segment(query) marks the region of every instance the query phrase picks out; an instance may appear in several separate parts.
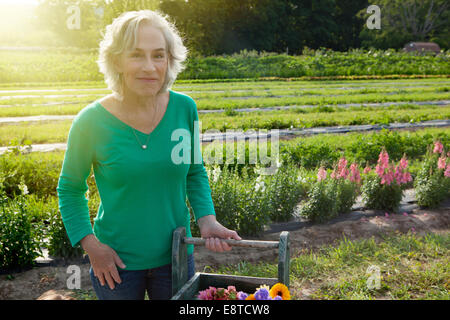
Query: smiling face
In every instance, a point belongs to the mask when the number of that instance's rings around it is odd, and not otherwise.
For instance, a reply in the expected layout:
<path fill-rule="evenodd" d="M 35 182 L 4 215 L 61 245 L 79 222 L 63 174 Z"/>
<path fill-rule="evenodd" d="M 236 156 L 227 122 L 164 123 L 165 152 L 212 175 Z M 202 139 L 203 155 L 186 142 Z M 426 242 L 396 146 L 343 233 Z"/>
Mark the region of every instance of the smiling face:
<path fill-rule="evenodd" d="M 129 50 L 125 50 L 118 60 L 117 67 L 117 71 L 122 73 L 124 95 L 128 94 L 132 94 L 140 96 L 155 96 L 160 90 L 164 83 L 168 66 L 168 56 L 165 38 L 160 30 L 146 23 L 142 23 L 139 27 L 138 32 L 136 47 Z"/>

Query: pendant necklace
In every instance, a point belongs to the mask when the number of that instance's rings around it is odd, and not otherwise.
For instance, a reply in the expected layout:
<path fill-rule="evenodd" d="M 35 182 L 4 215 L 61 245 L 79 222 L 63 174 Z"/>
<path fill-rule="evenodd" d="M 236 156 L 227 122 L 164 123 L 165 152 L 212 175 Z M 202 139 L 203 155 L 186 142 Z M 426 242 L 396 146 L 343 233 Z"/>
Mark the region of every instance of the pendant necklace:
<path fill-rule="evenodd" d="M 146 144 L 142 144 L 137 136 L 135 132 L 135 129 L 132 127 L 131 127 L 136 138 L 138 142 L 144 150 L 147 149 L 147 144 L 149 140 L 150 136 L 150 135 L 153 131 L 153 130 L 149 133 L 149 137 L 148 137 L 146 142 L 144 143 Z M 153 124 L 157 110 L 155 105 L 155 109 L 152 121 Z"/>

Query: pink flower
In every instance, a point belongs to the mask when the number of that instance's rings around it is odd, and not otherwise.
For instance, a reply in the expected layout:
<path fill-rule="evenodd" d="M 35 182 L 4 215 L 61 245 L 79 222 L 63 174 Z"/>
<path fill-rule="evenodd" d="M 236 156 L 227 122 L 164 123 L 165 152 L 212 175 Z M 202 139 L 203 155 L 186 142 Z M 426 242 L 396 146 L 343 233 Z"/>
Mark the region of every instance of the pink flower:
<path fill-rule="evenodd" d="M 386 174 L 382 175 L 381 184 L 385 184 L 389 186 L 394 180 L 394 174 L 391 169 Z"/>
<path fill-rule="evenodd" d="M 389 215 L 386 211 L 385 214 L 385 218 L 389 218 Z"/>
<path fill-rule="evenodd" d="M 350 181 L 359 183 L 361 179 L 360 176 L 359 169 L 358 171 L 357 165 L 356 163 L 352 163 L 350 167 L 351 174 L 349 178 Z"/>
<path fill-rule="evenodd" d="M 400 161 L 399 165 L 401 169 L 406 169 L 408 165 L 408 160 L 403 156 Z"/>
<path fill-rule="evenodd" d="M 444 174 L 445 177 L 450 177 L 450 162 L 447 166 L 445 171 Z"/>
<path fill-rule="evenodd" d="M 367 165 L 364 169 L 363 171 L 365 175 L 366 174 L 371 171 L 371 170 L 370 166 Z"/>
<path fill-rule="evenodd" d="M 214 300 L 215 298 L 216 293 L 217 289 L 215 287 L 211 287 L 211 285 L 209 288 L 199 292 L 198 298 L 202 300 Z"/>
<path fill-rule="evenodd" d="M 414 234 L 415 231 L 415 228 L 413 227 L 412 226 L 411 230 Z"/>
<path fill-rule="evenodd" d="M 320 181 L 321 181 L 325 179 L 327 175 L 327 174 L 326 170 L 322 167 L 320 167 L 318 173 L 317 177 L 319 182 Z"/>
<path fill-rule="evenodd" d="M 440 141 L 436 141 L 434 144 L 434 148 L 433 153 L 442 153 L 443 147 L 442 143 Z"/>
<path fill-rule="evenodd" d="M 378 162 L 378 163 L 381 167 L 386 168 L 388 167 L 389 157 L 388 153 L 384 150 L 382 150 L 379 155 Z"/>
<path fill-rule="evenodd" d="M 341 178 L 345 179 L 348 176 L 349 172 L 347 168 L 346 167 L 348 162 L 347 161 L 344 156 L 339 161 L 338 165 L 338 169 L 337 178 Z"/>
<path fill-rule="evenodd" d="M 407 212 L 403 212 L 403 216 L 407 216 L 406 217 L 408 216 Z"/>
<path fill-rule="evenodd" d="M 446 163 L 446 158 L 445 156 L 443 157 L 439 157 L 438 162 L 438 169 L 445 169 Z"/>
<path fill-rule="evenodd" d="M 339 171 L 346 167 L 347 165 L 347 159 L 346 161 L 345 157 L 342 157 L 339 161 L 338 165 L 338 169 Z"/>

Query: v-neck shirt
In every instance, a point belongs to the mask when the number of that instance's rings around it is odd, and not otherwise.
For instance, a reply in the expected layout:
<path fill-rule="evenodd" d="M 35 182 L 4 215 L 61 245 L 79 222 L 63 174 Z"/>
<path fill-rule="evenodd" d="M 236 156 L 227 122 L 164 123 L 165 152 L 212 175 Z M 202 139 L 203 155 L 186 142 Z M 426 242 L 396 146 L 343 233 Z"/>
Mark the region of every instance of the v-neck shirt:
<path fill-rule="evenodd" d="M 199 136 L 198 113 L 195 101 L 185 94 L 169 90 L 169 101 L 164 115 L 153 131 L 148 134 L 135 129 L 118 118 L 96 101 L 81 110 L 74 119 L 68 135 L 67 147 L 57 187 L 60 212 L 72 246 L 77 246 L 82 238 L 92 233 L 103 243 L 115 250 L 126 266 L 126 270 L 140 270 L 162 266 L 171 262 L 172 232 L 179 226 L 186 227 L 187 236 L 191 236 L 190 225 L 190 214 L 186 200 L 191 205 L 196 220 L 206 215 L 215 214 L 208 177 L 203 163 Z M 91 171 L 93 167 L 96 185 L 101 199 L 93 227 L 90 223 L 88 201 L 84 194 L 89 190 L 86 181 Z M 136 135 L 142 143 L 149 139 L 145 150 L 137 140 Z M 193 253 L 193 246 L 188 244 L 188 254 Z"/>

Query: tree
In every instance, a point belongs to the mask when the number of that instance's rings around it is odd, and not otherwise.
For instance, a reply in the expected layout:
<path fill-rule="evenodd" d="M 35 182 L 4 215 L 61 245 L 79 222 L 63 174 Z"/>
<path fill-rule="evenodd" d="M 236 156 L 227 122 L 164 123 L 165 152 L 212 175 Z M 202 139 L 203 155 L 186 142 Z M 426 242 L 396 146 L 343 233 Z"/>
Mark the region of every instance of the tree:
<path fill-rule="evenodd" d="M 66 0 L 41 0 L 36 8 L 37 26 L 50 31 L 67 46 L 76 47 L 84 47 L 88 48 L 97 47 L 100 35 L 99 32 L 102 26 L 102 18 L 96 10 L 104 4 L 104 0 L 90 0 L 86 1 Z"/>
<path fill-rule="evenodd" d="M 364 45 L 374 45 L 377 47 L 386 48 L 391 47 L 398 48 L 403 47 L 406 42 L 411 41 L 436 41 L 443 47 L 449 48 L 449 37 L 450 11 L 449 13 L 450 3 L 446 0 L 423 0 L 419 1 L 415 0 L 370 0 L 369 3 L 379 5 L 381 9 L 381 30 L 376 31 L 364 29 L 361 33 L 361 37 Z M 365 10 L 360 12 L 360 16 L 365 14 Z"/>

